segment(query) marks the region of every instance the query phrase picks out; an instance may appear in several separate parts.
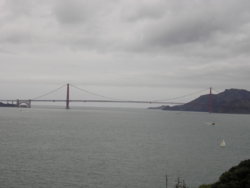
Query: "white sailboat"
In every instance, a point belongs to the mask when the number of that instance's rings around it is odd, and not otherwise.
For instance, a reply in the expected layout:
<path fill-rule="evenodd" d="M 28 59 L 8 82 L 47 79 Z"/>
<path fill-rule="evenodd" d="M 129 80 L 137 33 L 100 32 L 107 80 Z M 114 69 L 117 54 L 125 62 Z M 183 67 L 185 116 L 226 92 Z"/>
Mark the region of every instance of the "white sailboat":
<path fill-rule="evenodd" d="M 225 147 L 226 145 L 225 140 L 223 139 L 220 144 L 220 147 Z"/>

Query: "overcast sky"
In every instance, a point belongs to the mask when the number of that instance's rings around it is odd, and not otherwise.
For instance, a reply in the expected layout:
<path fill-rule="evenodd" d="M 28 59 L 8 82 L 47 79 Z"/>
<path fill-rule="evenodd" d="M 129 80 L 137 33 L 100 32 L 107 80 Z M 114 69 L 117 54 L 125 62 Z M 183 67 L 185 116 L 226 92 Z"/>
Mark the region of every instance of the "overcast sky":
<path fill-rule="evenodd" d="M 250 44 L 250 0 L 244 0 L 95 0 L 0 0 L 0 58 L 1 72 L 0 76 L 1 98 L 14 98 L 25 97 L 30 98 L 56 88 L 63 84 L 71 83 L 85 89 L 111 97 L 131 99 L 165 99 L 205 89 L 211 86 L 219 91 L 228 88 L 240 88 L 250 90 L 250 64 L 249 60 Z"/>

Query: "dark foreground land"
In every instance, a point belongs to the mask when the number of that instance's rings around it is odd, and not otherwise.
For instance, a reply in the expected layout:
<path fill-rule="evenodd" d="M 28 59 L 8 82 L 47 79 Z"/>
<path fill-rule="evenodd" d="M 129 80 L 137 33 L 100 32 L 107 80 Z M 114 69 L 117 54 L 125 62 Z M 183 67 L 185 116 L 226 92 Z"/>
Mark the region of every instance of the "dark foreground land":
<path fill-rule="evenodd" d="M 198 188 L 250 188 L 250 159 L 243 161 L 238 165 L 233 167 L 227 171 L 225 172 L 220 176 L 218 181 L 212 184 L 206 185 L 202 185 Z"/>

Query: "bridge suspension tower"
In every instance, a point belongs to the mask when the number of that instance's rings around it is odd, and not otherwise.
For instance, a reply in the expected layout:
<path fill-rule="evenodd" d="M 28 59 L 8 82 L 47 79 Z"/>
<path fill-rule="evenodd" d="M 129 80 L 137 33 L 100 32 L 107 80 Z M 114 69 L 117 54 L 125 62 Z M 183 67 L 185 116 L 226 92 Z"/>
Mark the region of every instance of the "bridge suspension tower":
<path fill-rule="evenodd" d="M 70 100 L 69 102 L 69 96 L 70 92 L 69 83 L 67 85 L 66 100 L 66 109 L 70 109 L 69 104 Z"/>

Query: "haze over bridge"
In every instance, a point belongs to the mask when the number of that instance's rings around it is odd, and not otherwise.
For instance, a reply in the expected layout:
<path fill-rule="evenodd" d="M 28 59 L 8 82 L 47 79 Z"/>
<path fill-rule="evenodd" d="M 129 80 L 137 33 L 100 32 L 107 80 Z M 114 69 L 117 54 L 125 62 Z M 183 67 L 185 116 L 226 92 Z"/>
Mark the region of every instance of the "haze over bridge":
<path fill-rule="evenodd" d="M 78 87 L 71 84 L 65 84 L 65 85 L 39 96 L 31 99 L 0 99 L 0 102 L 4 102 L 8 104 L 10 104 L 17 107 L 24 107 L 31 108 L 31 104 L 34 103 L 51 103 L 49 102 L 56 103 L 54 102 L 61 103 L 65 103 L 66 109 L 70 109 L 70 103 L 124 103 L 145 104 L 149 104 L 170 105 L 179 105 L 183 104 L 185 103 L 176 101 L 168 100 L 126 100 L 116 99 L 108 97 L 95 93 L 89 91 Z M 70 99 L 70 87 L 73 87 L 83 92 L 87 93 L 104 98 L 106 99 Z M 66 98 L 64 99 L 41 99 L 63 88 L 65 89 L 66 87 Z M 188 94 L 188 95 L 184 95 L 180 97 L 176 97 L 171 99 L 177 99 L 185 97 L 189 95 L 191 94 Z M 210 89 L 210 95 L 211 93 L 211 87 Z"/>

